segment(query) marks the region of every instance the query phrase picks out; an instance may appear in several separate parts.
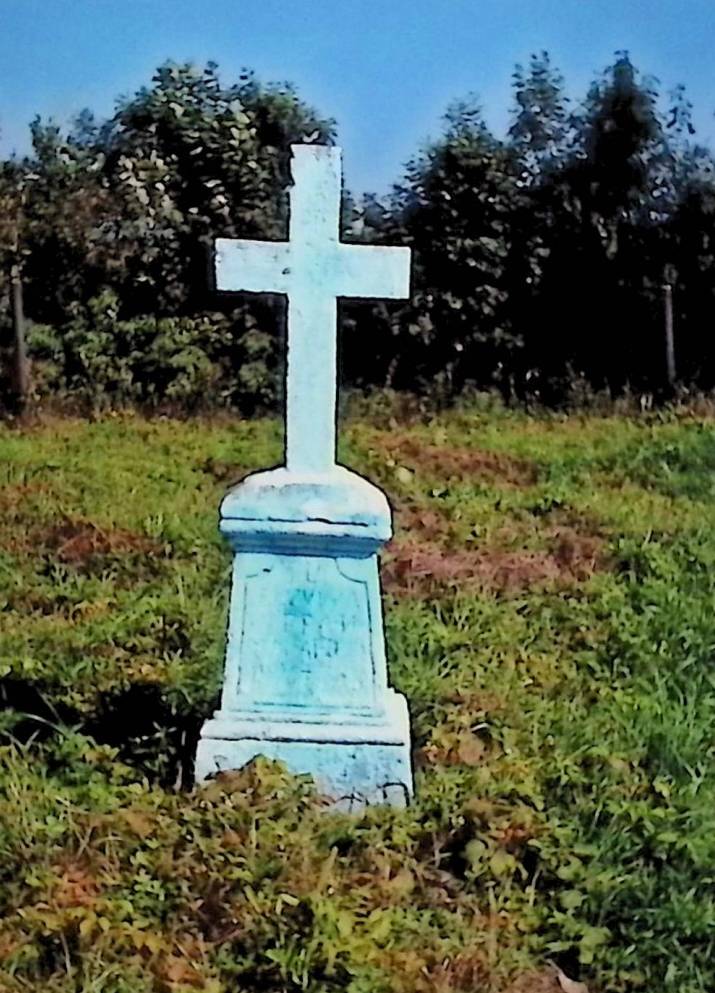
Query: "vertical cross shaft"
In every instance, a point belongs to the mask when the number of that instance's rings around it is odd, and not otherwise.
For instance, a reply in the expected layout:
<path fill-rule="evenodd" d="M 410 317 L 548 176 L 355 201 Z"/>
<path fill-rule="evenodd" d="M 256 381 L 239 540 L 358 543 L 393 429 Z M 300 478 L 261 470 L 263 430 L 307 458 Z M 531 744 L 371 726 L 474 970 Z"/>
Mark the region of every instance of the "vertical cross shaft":
<path fill-rule="evenodd" d="M 289 237 L 293 256 L 301 259 L 288 305 L 288 346 L 286 392 L 286 466 L 292 472 L 327 472 L 335 465 L 336 455 L 337 383 L 337 301 L 333 293 L 335 262 L 339 248 L 339 218 L 341 199 L 341 166 L 339 149 L 316 146 L 295 147 L 292 165 L 293 187 L 291 191 Z"/>
<path fill-rule="evenodd" d="M 293 472 L 329 472 L 336 462 L 337 346 L 335 329 L 337 321 L 337 302 L 335 298 L 322 297 L 316 300 L 309 290 L 291 293 L 288 305 L 289 332 L 288 339 L 286 387 L 286 429 L 285 460 L 287 468 Z"/>

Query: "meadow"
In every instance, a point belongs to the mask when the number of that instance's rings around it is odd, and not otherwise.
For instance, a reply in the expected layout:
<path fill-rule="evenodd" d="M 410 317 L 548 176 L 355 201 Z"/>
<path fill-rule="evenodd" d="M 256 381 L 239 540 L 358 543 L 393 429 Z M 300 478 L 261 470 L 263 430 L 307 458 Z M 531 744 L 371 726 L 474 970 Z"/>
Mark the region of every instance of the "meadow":
<path fill-rule="evenodd" d="M 214 707 L 221 680 L 230 558 L 217 529 L 217 504 L 233 481 L 281 459 L 279 420 L 144 418 L 131 412 L 82 419 L 47 415 L 0 427 L 0 991 L 59 993 L 294 993 L 547 993 L 564 989 L 569 993 L 703 993 L 715 988 L 715 420 L 706 406 L 632 415 L 543 415 L 466 406 L 441 415 L 402 417 L 375 406 L 345 420 L 340 459 L 386 488 L 395 512 L 395 537 L 382 558 L 390 680 L 409 699 L 414 733 L 417 800 L 407 811 L 371 807 L 359 815 L 331 812 L 308 780 L 262 760 L 199 788 L 192 786 L 192 759 L 199 727 Z"/>

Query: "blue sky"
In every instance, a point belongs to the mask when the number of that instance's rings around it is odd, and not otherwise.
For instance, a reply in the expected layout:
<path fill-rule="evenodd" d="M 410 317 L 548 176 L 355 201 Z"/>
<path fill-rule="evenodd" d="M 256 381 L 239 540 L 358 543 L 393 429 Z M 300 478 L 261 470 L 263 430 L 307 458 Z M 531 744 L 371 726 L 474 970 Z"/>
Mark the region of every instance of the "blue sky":
<path fill-rule="evenodd" d="M 218 61 L 225 82 L 234 80 L 242 67 L 253 68 L 262 80 L 293 81 L 302 97 L 325 115 L 337 118 L 347 183 L 353 192 L 384 191 L 400 177 L 403 165 L 425 139 L 439 134 L 441 116 L 449 102 L 472 91 L 480 95 L 488 121 L 498 134 L 504 131 L 511 101 L 510 80 L 516 61 L 526 62 L 532 52 L 546 48 L 566 79 L 568 94 L 580 99 L 592 77 L 610 63 L 616 50 L 628 49 L 637 68 L 658 78 L 664 92 L 682 81 L 694 106 L 699 139 L 715 145 L 715 0 L 0 0 L 0 154 L 28 150 L 28 122 L 36 113 L 62 122 L 87 105 L 102 117 L 111 113 L 116 96 L 136 91 L 163 61 Z"/>

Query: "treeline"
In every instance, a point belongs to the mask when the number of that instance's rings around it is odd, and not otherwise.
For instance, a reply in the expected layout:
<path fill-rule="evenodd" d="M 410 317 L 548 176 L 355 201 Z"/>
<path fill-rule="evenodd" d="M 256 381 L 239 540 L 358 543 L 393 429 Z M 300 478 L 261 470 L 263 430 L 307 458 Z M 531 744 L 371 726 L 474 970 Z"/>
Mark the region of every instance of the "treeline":
<path fill-rule="evenodd" d="M 510 127 L 502 140 L 491 133 L 476 102 L 469 100 L 449 107 L 441 136 L 408 163 L 404 177 L 388 197 L 344 195 L 343 239 L 409 245 L 414 249 L 413 296 L 406 304 L 345 304 L 342 310 L 342 378 L 347 383 L 429 392 L 447 400 L 469 386 L 499 389 L 507 396 L 558 404 L 580 390 L 637 391 L 666 394 L 679 384 L 704 390 L 715 386 L 715 158 L 695 141 L 690 106 L 682 87 L 663 98 L 654 80 L 641 76 L 625 53 L 619 53 L 578 105 L 569 101 L 560 75 L 544 52 L 515 69 Z M 281 389 L 281 300 L 216 295 L 211 279 L 211 251 L 215 237 L 282 238 L 286 232 L 290 144 L 335 141 L 335 123 L 307 106 L 290 86 L 263 86 L 248 72 L 234 85 L 222 84 L 215 63 L 203 69 L 169 64 L 158 70 L 149 86 L 121 102 L 107 121 L 82 111 L 68 133 L 38 119 L 32 123 L 33 155 L 0 162 L 0 331 L 4 360 L 3 396 L 17 405 L 28 395 L 78 397 L 94 406 L 124 404 L 232 405 L 248 410 L 272 404 Z"/>

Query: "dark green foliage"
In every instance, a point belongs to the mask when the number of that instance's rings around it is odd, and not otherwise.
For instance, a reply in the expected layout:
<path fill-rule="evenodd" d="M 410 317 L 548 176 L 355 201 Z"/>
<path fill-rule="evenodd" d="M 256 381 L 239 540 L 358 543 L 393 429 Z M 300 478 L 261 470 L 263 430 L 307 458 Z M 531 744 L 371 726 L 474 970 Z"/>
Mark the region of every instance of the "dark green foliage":
<path fill-rule="evenodd" d="M 410 306 L 396 317 L 400 332 L 393 346 L 398 354 L 390 383 L 399 387 L 439 383 L 440 390 L 448 396 L 458 392 L 480 367 L 479 382 L 487 382 L 521 342 L 512 327 L 507 305 L 508 263 L 513 236 L 512 215 L 517 194 L 516 178 L 508 152 L 488 131 L 477 106 L 461 102 L 448 110 L 444 137 L 409 165 L 404 185 L 394 193 L 392 216 L 398 218 L 397 227 L 387 228 L 389 239 L 397 237 L 413 248 L 415 291 Z"/>
<path fill-rule="evenodd" d="M 40 394 L 78 400 L 92 411 L 107 408 L 132 406 L 189 410 L 234 407 L 249 413 L 274 407 L 280 388 L 274 329 L 261 330 L 250 313 L 239 309 L 231 315 L 215 314 L 192 317 L 139 317 L 129 320 L 119 320 L 119 299 L 109 291 L 83 305 L 71 306 L 71 319 L 56 332 L 44 325 L 32 325 L 28 342 L 37 366 L 36 379 Z"/>
<path fill-rule="evenodd" d="M 514 72 L 514 113 L 505 143 L 490 134 L 474 101 L 455 105 L 447 115 L 443 135 L 411 163 L 390 204 L 363 203 L 364 227 L 376 241 L 409 243 L 415 252 L 414 291 L 409 307 L 376 310 L 371 323 L 358 317 L 347 325 L 348 373 L 364 383 L 370 371 L 359 363 L 358 344 L 368 342 L 374 382 L 416 388 L 451 397 L 469 383 L 555 404 L 604 389 L 614 395 L 631 389 L 661 393 L 666 389 L 663 281 L 674 283 L 677 367 L 683 380 L 709 387 L 714 382 L 711 344 L 701 314 L 713 314 L 713 279 L 707 232 L 715 171 L 710 153 L 691 143 L 692 125 L 682 89 L 673 93 L 671 110 L 664 114 L 655 81 L 642 77 L 624 52 L 592 86 L 582 106 L 570 109 L 561 78 L 544 52 Z"/>
<path fill-rule="evenodd" d="M 659 225 L 666 221 L 672 201 L 665 134 L 657 109 L 657 94 L 651 81 L 641 81 L 625 53 L 590 90 L 584 105 L 570 120 L 569 139 L 532 186 L 528 195 L 536 212 L 531 222 L 541 261 L 539 278 L 533 281 L 530 297 L 531 328 L 527 335 L 527 364 L 544 380 L 543 392 L 558 395 L 573 374 L 581 374 L 594 385 L 618 392 L 628 384 L 640 389 L 656 389 L 664 382 L 665 358 L 661 304 L 664 257 Z"/>
<path fill-rule="evenodd" d="M 168 64 L 158 69 L 150 86 L 119 102 L 115 115 L 105 122 L 96 122 L 88 111 L 80 115 L 73 130 L 65 138 L 56 126 L 33 122 L 34 156 L 20 166 L 29 189 L 23 225 L 27 256 L 25 274 L 30 317 L 52 324 L 68 316 L 71 302 L 85 303 L 106 286 L 119 295 L 122 316 L 195 312 L 213 301 L 209 279 L 211 246 L 217 235 L 279 237 L 285 228 L 285 197 L 289 145 L 313 134 L 329 142 L 334 123 L 318 118 L 288 86 L 262 86 L 247 72 L 238 84 L 223 87 L 212 62 L 202 71 L 192 66 Z"/>
<path fill-rule="evenodd" d="M 514 94 L 515 102 L 509 134 L 510 144 L 518 153 L 522 171 L 522 180 L 529 185 L 538 184 L 543 187 L 553 169 L 558 167 L 569 149 L 569 143 L 573 138 L 573 121 L 569 119 L 568 102 L 563 90 L 563 78 L 552 66 L 547 51 L 531 57 L 527 74 L 521 65 L 517 65 L 514 75 Z"/>
<path fill-rule="evenodd" d="M 415 390 L 438 401 L 452 401 L 465 387 L 496 388 L 506 397 L 566 406 L 595 392 L 613 395 L 634 391 L 662 398 L 674 390 L 666 368 L 663 282 L 672 286 L 677 380 L 687 388 L 710 389 L 715 383 L 715 267 L 710 234 L 715 206 L 715 165 L 710 151 L 694 143 L 690 106 L 681 86 L 664 101 L 656 81 L 642 75 L 623 51 L 594 83 L 579 106 L 568 99 L 559 73 L 544 51 L 515 69 L 513 114 L 503 141 L 491 134 L 473 97 L 448 108 L 442 134 L 409 162 L 391 197 L 343 198 L 343 228 L 346 239 L 413 247 L 413 295 L 407 303 L 342 306 L 342 375 L 347 384 Z M 10 269 L 22 280 L 27 317 L 64 335 L 90 333 L 89 304 L 109 291 L 117 297 L 117 322 L 175 319 L 204 322 L 221 313 L 230 321 L 234 302 L 215 292 L 211 280 L 213 242 L 220 235 L 274 239 L 285 237 L 289 146 L 296 141 L 333 141 L 335 124 L 304 104 L 290 85 L 262 85 L 247 71 L 233 84 L 223 83 L 213 62 L 202 69 L 169 63 L 103 122 L 83 111 L 68 134 L 40 119 L 32 122 L 33 155 L 0 167 L 0 348 L 6 363 L 2 391 L 10 396 L 15 352 L 11 330 Z M 276 392 L 262 385 L 283 316 L 276 299 L 246 309 L 257 328 L 231 356 L 243 365 L 223 399 L 248 409 Z M 158 346 L 156 387 L 140 386 L 133 395 L 191 397 L 217 360 L 216 351 L 195 352 L 180 387 L 176 349 Z M 95 387 L 105 403 L 129 403 L 124 373 Z M 70 390 L 92 390 L 72 373 Z"/>

